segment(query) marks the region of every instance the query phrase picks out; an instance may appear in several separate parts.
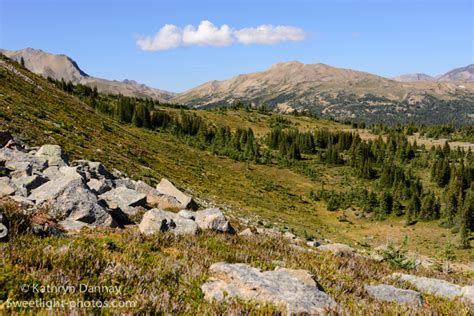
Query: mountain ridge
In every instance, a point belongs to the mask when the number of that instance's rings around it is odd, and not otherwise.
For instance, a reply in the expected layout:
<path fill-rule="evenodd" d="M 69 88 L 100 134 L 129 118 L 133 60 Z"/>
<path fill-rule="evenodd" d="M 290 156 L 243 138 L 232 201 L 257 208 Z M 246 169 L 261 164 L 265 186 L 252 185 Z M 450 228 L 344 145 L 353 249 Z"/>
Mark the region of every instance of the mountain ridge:
<path fill-rule="evenodd" d="M 84 84 L 92 87 L 96 86 L 100 92 L 147 98 L 152 98 L 161 101 L 168 101 L 175 93 L 149 87 L 133 80 L 126 79 L 122 81 L 105 79 L 91 76 L 81 69 L 77 63 L 70 57 L 64 54 L 51 54 L 39 49 L 30 48 L 26 48 L 21 50 L 8 50 L 0 49 L 0 52 L 6 56 L 19 62 L 22 57 L 26 67 L 33 72 L 44 77 L 51 77 L 57 80 L 61 80 L 70 81 L 75 84 Z"/>
<path fill-rule="evenodd" d="M 401 82 L 358 70 L 338 68 L 322 64 L 308 64 L 293 61 L 274 64 L 270 69 L 252 73 L 239 75 L 226 80 L 217 81 L 213 80 L 186 91 L 174 97 L 171 101 L 199 108 L 227 106 L 239 101 L 244 102 L 256 107 L 263 106 L 278 112 L 302 111 L 340 120 L 365 120 L 369 122 L 380 122 L 390 116 L 400 122 L 418 119 L 427 122 L 426 115 L 433 115 L 443 121 L 447 120 L 441 112 L 445 112 L 449 106 L 458 107 L 461 112 L 454 117 L 450 115 L 449 120 L 472 122 L 469 115 L 473 113 L 474 83 L 453 81 L 437 82 L 424 81 L 408 82 Z"/>

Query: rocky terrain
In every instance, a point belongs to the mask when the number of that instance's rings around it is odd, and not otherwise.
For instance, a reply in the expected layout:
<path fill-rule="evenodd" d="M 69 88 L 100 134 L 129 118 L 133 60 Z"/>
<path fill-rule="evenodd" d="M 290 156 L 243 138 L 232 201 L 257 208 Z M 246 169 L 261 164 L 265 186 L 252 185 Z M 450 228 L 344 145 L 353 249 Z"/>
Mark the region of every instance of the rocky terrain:
<path fill-rule="evenodd" d="M 0 135 L 0 159 L 1 165 L 0 192 L 2 204 L 16 205 L 17 211 L 0 214 L 0 239 L 13 245 L 22 233 L 45 237 L 66 238 L 72 234 L 79 236 L 84 229 L 94 230 L 108 227 L 115 230 L 137 230 L 145 236 L 167 235 L 192 236 L 208 231 L 224 234 L 233 240 L 234 247 L 239 248 L 239 243 L 251 242 L 256 235 L 283 241 L 302 256 L 326 252 L 335 257 L 347 260 L 366 260 L 380 265 L 387 257 L 360 251 L 343 244 L 308 241 L 289 232 L 283 233 L 274 229 L 260 228 L 234 221 L 238 229 L 233 226 L 220 209 L 212 207 L 201 210 L 193 197 L 178 189 L 165 178 L 154 188 L 141 181 L 132 180 L 118 170 L 107 171 L 101 163 L 85 160 L 70 160 L 59 145 L 46 145 L 31 148 L 4 130 Z M 208 277 L 200 286 L 204 299 L 211 303 L 230 302 L 235 299 L 267 305 L 286 314 L 302 313 L 314 315 L 332 312 L 344 314 L 347 308 L 323 288 L 308 270 L 281 267 L 284 263 L 276 262 L 276 268 L 263 271 L 245 263 L 215 262 L 209 266 Z M 385 282 L 365 285 L 364 292 L 367 297 L 378 302 L 392 304 L 412 312 L 426 308 L 425 297 L 436 297 L 456 303 L 460 312 L 465 305 L 474 310 L 474 287 L 470 285 L 459 285 L 444 280 L 401 273 L 394 273 L 385 277 Z M 32 217 L 31 223 L 21 228 L 17 224 L 19 213 Z"/>
<path fill-rule="evenodd" d="M 152 98 L 161 101 L 168 101 L 174 94 L 170 92 L 152 88 L 132 80 L 125 80 L 121 81 L 113 80 L 108 80 L 91 76 L 81 70 L 76 62 L 68 56 L 61 54 L 51 54 L 37 49 L 28 48 L 17 51 L 7 50 L 0 49 L 1 53 L 10 58 L 19 62 L 23 57 L 24 64 L 29 70 L 46 78 L 49 77 L 59 80 L 63 79 L 66 81 L 70 81 L 74 84 L 82 84 L 97 88 L 100 92 L 145 98 Z"/>

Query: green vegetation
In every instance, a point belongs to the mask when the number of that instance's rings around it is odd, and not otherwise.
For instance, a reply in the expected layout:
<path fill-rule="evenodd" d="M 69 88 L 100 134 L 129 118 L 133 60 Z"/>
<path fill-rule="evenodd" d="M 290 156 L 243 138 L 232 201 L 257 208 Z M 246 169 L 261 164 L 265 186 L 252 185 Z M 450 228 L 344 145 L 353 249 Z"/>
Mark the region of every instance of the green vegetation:
<path fill-rule="evenodd" d="M 386 276 L 396 271 L 406 271 L 411 268 L 400 252 L 394 254 L 389 262 L 379 263 L 359 257 L 351 258 L 337 257 L 325 252 L 302 252 L 290 246 L 285 239 L 258 235 L 249 238 L 206 232 L 193 236 L 179 237 L 166 233 L 145 237 L 132 227 L 119 231 L 111 229 L 85 229 L 70 238 L 47 237 L 41 238 L 29 235 L 17 235 L 15 240 L 3 245 L 0 272 L 0 300 L 4 302 L 8 298 L 10 302 L 35 301 L 52 301 L 98 302 L 111 304 L 115 301 L 126 305 L 115 308 L 90 308 L 80 310 L 95 313 L 119 313 L 226 314 L 275 314 L 274 307 L 233 300 L 227 303 L 210 303 L 205 300 L 200 287 L 208 278 L 208 268 L 212 264 L 219 261 L 246 263 L 264 270 L 270 270 L 282 265 L 289 268 L 309 270 L 324 288 L 349 314 L 402 313 L 407 311 L 404 307 L 393 304 L 376 302 L 365 294 L 362 284 L 386 282 L 398 285 L 396 280 L 386 280 Z M 437 313 L 450 314 L 454 311 L 467 314 L 469 309 L 458 300 L 450 301 L 427 295 L 423 295 L 427 303 L 416 312 L 424 314 Z M 43 293 L 25 289 L 38 288 L 65 283 L 76 291 L 52 291 Z M 78 290 L 85 285 L 91 287 L 109 285 L 119 290 L 87 292 Z M 468 283 L 468 277 L 454 274 L 442 276 L 451 282 Z M 13 308 L 7 312 L 37 313 L 45 309 L 33 308 Z M 439 277 L 440 273 L 421 270 L 421 275 Z M 68 312 L 55 307 L 55 312 Z M 362 296 L 365 300 L 364 304 L 359 303 Z"/>
<path fill-rule="evenodd" d="M 241 105 L 235 109 L 191 110 L 178 105 L 161 104 L 155 101 L 98 94 L 96 89 L 60 82 L 49 82 L 20 68 L 16 69 L 33 82 L 28 82 L 2 68 L 0 75 L 1 84 L 2 127 L 18 134 L 31 144 L 57 143 L 63 146 L 73 159 L 77 157 L 101 161 L 110 169 L 115 168 L 126 171 L 134 178 L 141 179 L 153 184 L 163 176 L 174 180 L 179 186 L 187 188 L 195 195 L 228 207 L 232 216 L 254 218 L 272 226 L 290 227 L 301 236 L 305 232 L 318 238 L 329 238 L 351 244 L 359 243 L 367 235 L 377 235 L 373 243 L 384 242 L 388 230 L 393 241 L 400 241 L 405 234 L 420 242 L 410 248 L 430 255 L 438 251 L 440 239 L 444 241 L 452 234 L 458 234 L 463 249 L 472 234 L 472 212 L 465 201 L 471 190 L 465 183 L 473 180 L 471 175 L 460 185 L 438 186 L 437 179 L 428 177 L 439 159 L 439 150 L 427 150 L 407 140 L 405 136 L 395 132 L 384 138 L 363 139 L 354 132 L 347 132 L 347 126 L 334 122 L 296 115 L 282 115 Z M 472 170 L 472 156 L 469 152 L 451 150 L 443 156 L 452 169 Z M 354 214 L 348 213 L 349 221 L 338 221 L 339 213 L 347 209 L 355 210 Z M 455 248 L 459 260 L 468 259 L 471 251 Z M 447 182 L 459 182 L 459 177 L 452 175 Z M 405 216 L 406 220 L 401 225 L 399 216 Z M 383 219 L 375 225 L 370 221 Z M 456 190 L 459 194 L 444 194 Z M 453 231 L 439 227 L 440 223 Z M 417 225 L 403 227 L 418 221 Z M 14 66 L 10 61 L 1 60 Z"/>

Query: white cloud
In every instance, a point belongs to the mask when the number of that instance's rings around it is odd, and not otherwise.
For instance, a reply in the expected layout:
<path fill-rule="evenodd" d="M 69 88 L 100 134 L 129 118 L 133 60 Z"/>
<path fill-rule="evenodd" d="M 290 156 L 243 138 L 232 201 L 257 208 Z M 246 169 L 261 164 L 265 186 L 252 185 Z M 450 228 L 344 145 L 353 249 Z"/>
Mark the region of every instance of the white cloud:
<path fill-rule="evenodd" d="M 296 27 L 290 26 L 275 26 L 267 24 L 268 25 L 262 25 L 255 28 L 244 28 L 235 32 L 235 36 L 240 43 L 247 44 L 274 44 L 286 41 L 300 41 L 304 40 L 305 36 L 305 32 L 301 29 Z"/>
<path fill-rule="evenodd" d="M 197 28 L 191 25 L 180 28 L 171 24 L 164 25 L 155 36 L 139 36 L 136 43 L 142 50 L 149 51 L 159 51 L 172 49 L 183 46 L 228 46 L 235 43 L 268 45 L 288 41 L 302 41 L 305 37 L 305 33 L 302 29 L 291 26 L 274 26 L 269 24 L 259 26 L 252 28 L 246 28 L 235 30 L 225 24 L 220 27 L 216 27 L 211 21 L 203 20 Z"/>
<path fill-rule="evenodd" d="M 219 28 L 215 27 L 214 24 L 206 20 L 201 22 L 196 30 L 194 26 L 190 25 L 185 27 L 182 34 L 183 44 L 187 46 L 195 45 L 224 46 L 229 46 L 232 42 L 232 32 L 231 28 L 227 25 L 223 25 Z"/>
<path fill-rule="evenodd" d="M 142 50 L 149 51 L 155 51 L 166 50 L 175 48 L 179 47 L 182 43 L 182 35 L 180 29 L 174 25 L 170 24 L 165 24 L 160 30 L 154 37 L 146 37 L 140 36 L 137 40 L 137 44 Z"/>

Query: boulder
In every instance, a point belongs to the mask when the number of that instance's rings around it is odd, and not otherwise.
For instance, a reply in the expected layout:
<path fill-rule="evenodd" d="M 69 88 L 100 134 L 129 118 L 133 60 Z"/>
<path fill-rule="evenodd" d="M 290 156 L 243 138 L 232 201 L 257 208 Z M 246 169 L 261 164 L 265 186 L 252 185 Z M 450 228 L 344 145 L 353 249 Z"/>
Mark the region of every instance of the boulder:
<path fill-rule="evenodd" d="M 178 215 L 184 218 L 188 219 L 195 220 L 195 212 L 187 210 L 180 210 L 178 213 Z"/>
<path fill-rule="evenodd" d="M 469 307 L 471 312 L 474 313 L 474 286 L 464 286 L 462 289 L 462 296 L 463 300 L 467 303 Z"/>
<path fill-rule="evenodd" d="M 116 227 L 118 224 L 104 207 L 100 205 L 96 195 L 87 188 L 81 175 L 77 172 L 75 167 L 61 167 L 59 171 L 61 175 L 33 190 L 28 198 L 35 201 L 36 205 L 41 205 L 45 204 L 49 207 L 51 215 L 71 220 L 83 222 L 95 226 Z"/>
<path fill-rule="evenodd" d="M 328 251 L 333 253 L 333 255 L 337 256 L 348 257 L 353 256 L 355 253 L 355 249 L 345 244 L 334 243 L 332 244 L 327 244 L 318 246 L 317 249 L 321 250 L 322 251 Z"/>
<path fill-rule="evenodd" d="M 193 200 L 192 198 L 176 188 L 171 182 L 166 179 L 163 178 L 158 185 L 157 184 L 156 190 L 163 194 L 165 194 L 175 198 L 180 204 L 180 208 L 194 209 L 198 209 L 196 204 Z"/>
<path fill-rule="evenodd" d="M 229 222 L 218 208 L 210 208 L 195 212 L 195 220 L 197 224 L 201 230 L 209 230 L 207 229 L 223 232 L 233 233 L 234 231 Z"/>
<path fill-rule="evenodd" d="M 29 194 L 31 190 L 35 189 L 48 181 L 49 180 L 40 175 L 30 175 L 32 176 L 27 176 L 19 178 L 13 178 L 12 180 L 12 184 L 16 186 L 18 188 L 22 188 L 23 186 L 26 190 L 28 194 Z"/>
<path fill-rule="evenodd" d="M 136 188 L 136 183 L 134 180 L 127 178 L 120 178 L 112 181 L 113 185 L 113 187 L 117 188 L 121 187 L 125 187 L 129 189 L 135 190 Z"/>
<path fill-rule="evenodd" d="M 16 190 L 14 186 L 8 177 L 0 177 L 0 198 L 14 194 Z"/>
<path fill-rule="evenodd" d="M 15 196 L 10 196 L 9 199 L 19 204 L 21 208 L 25 209 L 26 208 L 32 207 L 36 204 L 34 202 L 26 197 L 17 195 L 13 195 Z"/>
<path fill-rule="evenodd" d="M 111 186 L 104 180 L 100 180 L 92 178 L 87 183 L 88 188 L 94 193 L 99 195 L 111 190 Z"/>
<path fill-rule="evenodd" d="M 134 213 L 133 207 L 142 206 L 146 206 L 146 195 L 125 187 L 119 187 L 106 192 L 98 197 L 105 200 L 108 206 L 113 209 L 120 208 L 123 212 L 128 213 Z"/>
<path fill-rule="evenodd" d="M 4 166 L 7 171 L 9 171 L 10 177 L 15 178 L 17 177 L 30 176 L 35 173 L 37 174 L 42 172 L 47 166 L 47 161 L 41 157 L 37 157 L 29 153 L 21 151 L 14 149 L 10 149 L 6 147 L 0 149 L 0 160 L 4 161 Z"/>
<path fill-rule="evenodd" d="M 135 187 L 136 191 L 141 193 L 146 194 L 146 201 L 148 206 L 161 209 L 178 209 L 183 207 L 181 203 L 174 197 L 160 192 L 142 181 L 135 182 Z"/>
<path fill-rule="evenodd" d="M 52 167 L 48 167 L 42 172 L 43 176 L 44 176 L 51 180 L 61 176 L 62 175 L 59 171 L 59 167 L 57 166 L 50 166 Z"/>
<path fill-rule="evenodd" d="M 66 166 L 68 162 L 67 156 L 59 145 L 42 145 L 36 153 L 35 156 L 38 157 L 45 159 L 48 163 L 48 166 L 60 166 L 58 167 Z"/>
<path fill-rule="evenodd" d="M 241 263 L 231 264 L 222 262 L 213 264 L 210 268 L 211 278 L 201 286 L 207 301 L 221 301 L 233 298 L 238 298 L 245 301 L 253 301 L 272 304 L 287 314 L 295 314 L 299 313 L 312 314 L 322 314 L 337 308 L 336 302 L 322 290 L 321 286 L 313 280 L 309 272 L 304 270 L 294 270 L 283 268 L 272 271 L 263 272 L 260 270 Z"/>
<path fill-rule="evenodd" d="M 104 166 L 99 162 L 95 162 L 87 160 L 75 160 L 70 163 L 70 166 L 77 167 L 78 171 L 83 172 L 85 175 L 86 179 L 109 179 L 111 180 L 115 178 L 112 174 L 108 172 Z"/>
<path fill-rule="evenodd" d="M 444 280 L 434 278 L 420 277 L 412 275 L 399 273 L 392 274 L 392 278 L 409 283 L 419 290 L 433 295 L 449 299 L 452 299 L 457 297 L 462 296 L 462 287 L 458 285 L 448 282 Z"/>
<path fill-rule="evenodd" d="M 366 285 L 365 289 L 370 296 L 380 301 L 389 302 L 393 302 L 399 304 L 405 304 L 410 306 L 415 307 L 419 306 L 423 304 L 423 300 L 422 295 L 418 292 L 411 290 L 402 289 L 389 285 L 383 284 L 378 285 Z"/>
<path fill-rule="evenodd" d="M 81 175 L 77 172 L 75 167 L 61 167 L 58 172 L 58 176 L 54 179 L 40 186 L 32 191 L 28 199 L 34 200 L 36 204 L 41 204 L 47 200 L 51 200 L 56 198 L 58 196 L 68 187 L 77 186 L 83 184 L 83 179 Z"/>
<path fill-rule="evenodd" d="M 247 228 L 237 234 L 240 236 L 253 236 L 254 234 L 254 233 L 251 228 Z"/>
<path fill-rule="evenodd" d="M 321 245 L 320 242 L 316 241 L 308 241 L 306 242 L 307 246 L 312 247 L 319 247 Z"/>
<path fill-rule="evenodd" d="M 59 223 L 63 229 L 64 228 L 67 231 L 77 231 L 83 228 L 83 227 L 87 227 L 89 226 L 87 223 L 69 219 L 67 219 L 60 222 Z"/>
<path fill-rule="evenodd" d="M 162 210 L 158 209 L 152 209 L 145 213 L 141 222 L 139 225 L 139 230 L 143 233 L 148 235 L 153 233 L 170 231 L 178 235 L 185 235 L 187 234 L 192 235 L 196 234 L 198 230 L 198 226 L 193 220 L 185 218 L 175 213 Z"/>

